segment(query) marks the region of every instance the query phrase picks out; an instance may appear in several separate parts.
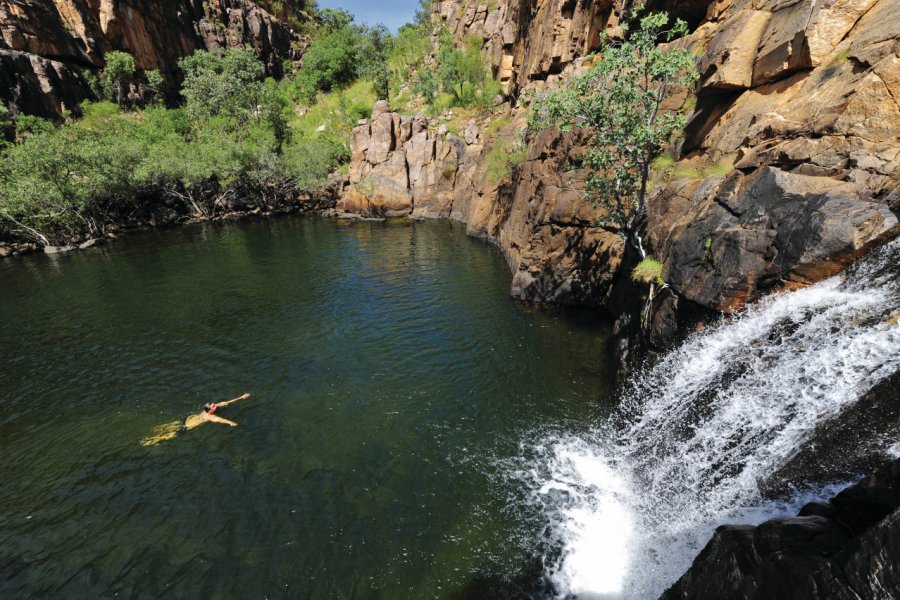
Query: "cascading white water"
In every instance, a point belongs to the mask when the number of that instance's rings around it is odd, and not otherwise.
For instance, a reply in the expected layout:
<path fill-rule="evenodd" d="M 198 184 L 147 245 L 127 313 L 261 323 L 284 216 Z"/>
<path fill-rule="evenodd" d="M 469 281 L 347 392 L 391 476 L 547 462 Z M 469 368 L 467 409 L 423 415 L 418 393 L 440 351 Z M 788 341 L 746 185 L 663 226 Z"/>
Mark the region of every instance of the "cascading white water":
<path fill-rule="evenodd" d="M 521 458 L 509 472 L 527 491 L 528 502 L 550 520 L 542 543 L 561 550 L 548 559 L 548 575 L 561 594 L 584 598 L 654 598 L 681 575 L 720 523 L 756 523 L 776 515 L 791 514 L 811 497 L 798 491 L 789 503 L 764 500 L 759 484 L 785 465 L 810 439 L 817 426 L 837 417 L 880 381 L 900 369 L 900 239 L 873 252 L 845 274 L 798 291 L 771 295 L 732 320 L 698 333 L 633 381 L 612 421 L 584 435 L 550 435 L 535 443 L 523 443 Z M 837 489 L 818 489 L 813 496 L 830 497 Z"/>

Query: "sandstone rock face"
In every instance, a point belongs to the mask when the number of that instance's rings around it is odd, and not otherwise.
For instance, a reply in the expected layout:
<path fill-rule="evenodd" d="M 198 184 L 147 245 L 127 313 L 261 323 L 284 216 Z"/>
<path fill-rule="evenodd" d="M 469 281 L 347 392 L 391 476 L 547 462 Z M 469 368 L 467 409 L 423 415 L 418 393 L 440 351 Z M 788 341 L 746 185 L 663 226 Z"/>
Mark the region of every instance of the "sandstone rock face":
<path fill-rule="evenodd" d="M 664 275 L 676 296 L 663 302 L 656 340 L 671 339 L 682 298 L 692 310 L 734 311 L 774 287 L 805 285 L 837 272 L 872 245 L 896 234 L 900 161 L 900 3 L 892 0 L 721 0 L 661 6 L 697 23 L 700 12 L 706 16 L 689 37 L 673 44 L 694 50 L 702 77 L 696 90 L 696 107 L 676 157 L 682 159 L 649 199 L 646 235 L 650 252 L 664 263 Z M 500 245 L 514 273 L 513 294 L 527 299 L 607 305 L 611 283 L 621 263 L 623 248 L 615 233 L 596 226 L 599 214 L 582 200 L 584 173 L 570 170 L 568 158 L 578 152 L 584 140 L 545 132 L 531 139 L 526 160 L 513 175 L 494 185 L 485 180 L 485 162 L 496 143 L 524 126 L 525 104 L 513 107 L 514 126 L 486 135 L 475 126 L 462 128 L 456 137 L 444 126 L 430 129 L 425 118 L 378 115 L 354 132 L 351 185 L 342 202 L 343 209 L 427 217 L 451 217 L 468 223 L 469 232 Z M 480 35 L 493 66 L 513 94 L 550 88 L 586 66 L 585 56 L 595 49 L 600 31 L 613 31 L 631 3 L 571 1 L 470 3 L 445 0 L 434 3 L 435 17 L 458 38 Z M 669 99 L 676 106 L 688 100 L 687 92 Z M 409 122 L 411 134 L 397 134 Z M 626 285 L 630 297 L 640 294 Z"/>
<path fill-rule="evenodd" d="M 108 0 L 0 0 L 0 100 L 11 109 L 46 117 L 59 117 L 65 111 L 75 111 L 81 101 L 92 95 L 83 75 L 102 68 L 104 52 L 119 50 L 131 53 L 139 70 L 159 69 L 171 84 L 178 81 L 177 60 L 199 49 L 215 50 L 250 45 L 265 64 L 268 73 L 279 77 L 284 59 L 298 59 L 306 43 L 291 27 L 250 0 L 211 0 L 202 3 L 185 0 L 164 0 L 150 3 L 125 0 L 114 2 Z"/>
<path fill-rule="evenodd" d="M 714 310 L 733 311 L 771 287 L 805 285 L 835 273 L 873 244 L 897 234 L 896 203 L 889 199 L 900 183 L 900 86 L 900 3 L 882 0 L 762 2 L 738 0 L 710 5 L 710 20 L 679 44 L 694 49 L 702 76 L 697 92 L 697 106 L 680 149 L 683 161 L 674 166 L 689 165 L 698 176 L 669 180 L 649 203 L 648 232 L 655 254 L 664 260 L 664 275 L 680 296 Z M 703 177 L 707 168 L 731 174 Z"/>
<path fill-rule="evenodd" d="M 567 155 L 577 152 L 583 140 L 574 134 L 561 137 L 546 131 L 531 145 L 526 160 L 497 183 L 486 176 L 486 158 L 494 144 L 509 143 L 523 123 L 514 121 L 486 143 L 477 122 L 471 122 L 456 137 L 445 129 L 431 128 L 425 116 L 408 117 L 389 112 L 380 102 L 373 112 L 373 121 L 361 122 L 352 134 L 350 185 L 337 205 L 337 210 L 369 216 L 408 216 L 414 218 L 451 218 L 466 223 L 470 235 L 485 238 L 501 248 L 514 275 L 512 294 L 525 300 L 601 306 L 608 293 L 624 247 L 619 236 L 596 225 L 599 213 L 583 201 L 584 175 L 567 167 Z"/>
<path fill-rule="evenodd" d="M 809 504 L 801 510 L 799 516 L 768 521 L 758 526 L 721 526 L 685 575 L 661 596 L 661 600 L 680 600 L 684 598 L 714 598 L 722 600 L 788 598 L 799 600 L 843 599 L 883 599 L 900 597 L 900 480 L 900 461 L 895 461 L 883 467 L 861 482 L 841 492 L 827 504 Z"/>

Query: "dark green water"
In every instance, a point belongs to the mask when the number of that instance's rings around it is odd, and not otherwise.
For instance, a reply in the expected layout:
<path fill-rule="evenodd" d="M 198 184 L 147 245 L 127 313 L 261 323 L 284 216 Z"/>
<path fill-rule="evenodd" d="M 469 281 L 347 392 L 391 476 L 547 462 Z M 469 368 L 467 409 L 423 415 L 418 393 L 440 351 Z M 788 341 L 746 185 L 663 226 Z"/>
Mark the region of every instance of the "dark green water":
<path fill-rule="evenodd" d="M 110 246 L 73 255 L 0 261 L 0 597 L 355 598 L 459 598 L 480 576 L 512 577 L 535 550 L 519 540 L 540 537 L 512 506 L 515 494 L 496 466 L 539 430 L 583 428 L 606 412 L 609 367 L 604 346 L 608 330 L 589 315 L 564 315 L 521 306 L 508 297 L 510 275 L 500 254 L 451 223 L 338 223 L 316 219 L 288 219 L 143 234 Z M 156 447 L 137 443 L 157 426 L 181 418 L 207 401 L 231 398 L 247 391 L 254 397 L 220 413 L 240 424 L 236 429 L 210 423 Z"/>

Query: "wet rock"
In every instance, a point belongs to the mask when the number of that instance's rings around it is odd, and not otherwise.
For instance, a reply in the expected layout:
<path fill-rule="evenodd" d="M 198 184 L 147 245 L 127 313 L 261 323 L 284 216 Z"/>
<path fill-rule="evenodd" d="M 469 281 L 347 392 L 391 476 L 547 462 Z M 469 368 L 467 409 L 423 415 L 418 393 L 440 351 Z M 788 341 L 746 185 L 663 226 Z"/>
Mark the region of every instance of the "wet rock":
<path fill-rule="evenodd" d="M 661 596 L 661 600 L 681 600 L 685 598 L 714 598 L 722 600 L 768 600 L 774 598 L 788 598 L 800 600 L 849 599 L 882 599 L 900 597 L 900 461 L 894 461 L 877 470 L 861 482 L 844 490 L 828 503 L 808 505 L 801 510 L 800 516 L 770 520 L 757 527 L 728 525 L 720 527 L 686 573 Z"/>
<path fill-rule="evenodd" d="M 78 245 L 78 248 L 82 250 L 90 248 L 99 245 L 104 244 L 105 240 L 101 238 L 97 239 L 98 238 L 91 238 L 83 242 Z"/>
<path fill-rule="evenodd" d="M 62 246 L 44 246 L 43 250 L 45 254 L 57 254 L 61 253 L 70 252 L 78 249 L 78 246 L 74 245 L 66 245 Z"/>

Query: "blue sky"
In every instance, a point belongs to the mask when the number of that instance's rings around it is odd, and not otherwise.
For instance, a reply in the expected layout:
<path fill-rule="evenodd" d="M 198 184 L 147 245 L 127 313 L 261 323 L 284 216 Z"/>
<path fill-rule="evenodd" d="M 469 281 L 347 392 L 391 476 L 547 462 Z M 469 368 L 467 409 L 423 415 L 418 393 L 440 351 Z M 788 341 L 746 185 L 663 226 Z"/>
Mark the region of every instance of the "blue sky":
<path fill-rule="evenodd" d="M 412 20 L 419 5 L 419 0 L 318 0 L 318 7 L 323 8 L 344 8 L 356 16 L 356 21 L 373 25 L 379 23 L 386 25 L 390 30 L 396 32 L 398 27 Z"/>

